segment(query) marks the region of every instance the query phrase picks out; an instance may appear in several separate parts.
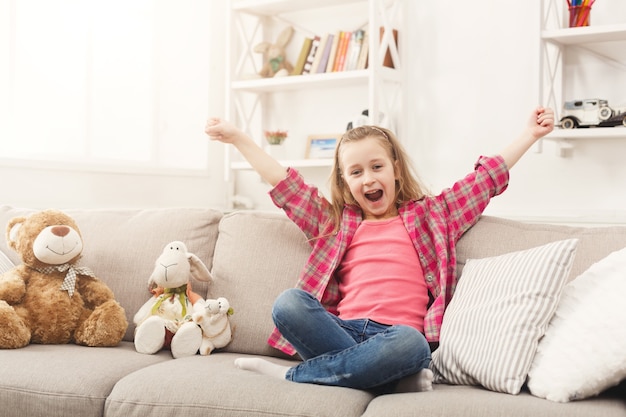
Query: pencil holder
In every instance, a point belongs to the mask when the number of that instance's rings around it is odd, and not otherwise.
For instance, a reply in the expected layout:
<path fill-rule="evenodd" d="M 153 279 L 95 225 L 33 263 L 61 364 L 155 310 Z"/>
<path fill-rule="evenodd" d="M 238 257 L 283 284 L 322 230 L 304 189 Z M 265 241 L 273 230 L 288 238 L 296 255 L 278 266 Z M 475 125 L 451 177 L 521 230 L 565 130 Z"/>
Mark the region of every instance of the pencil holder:
<path fill-rule="evenodd" d="M 569 27 L 578 27 L 589 26 L 590 20 L 590 16 L 591 6 L 587 5 L 578 5 L 576 6 L 569 6 Z"/>

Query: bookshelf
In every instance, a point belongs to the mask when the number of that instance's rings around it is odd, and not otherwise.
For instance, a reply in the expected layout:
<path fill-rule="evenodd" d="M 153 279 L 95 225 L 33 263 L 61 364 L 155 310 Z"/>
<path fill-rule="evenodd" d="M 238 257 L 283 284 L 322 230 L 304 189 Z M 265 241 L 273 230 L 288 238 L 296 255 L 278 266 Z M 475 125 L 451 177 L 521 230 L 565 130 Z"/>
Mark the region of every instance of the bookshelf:
<path fill-rule="evenodd" d="M 271 153 L 263 136 L 263 130 L 286 130 L 290 133 L 278 158 L 283 165 L 315 172 L 326 179 L 332 165 L 332 159 L 306 159 L 305 152 L 307 137 L 314 134 L 345 131 L 347 124 L 367 108 L 371 120 L 380 120 L 383 113 L 390 122 L 389 127 L 399 132 L 405 124 L 400 111 L 403 106 L 404 96 L 402 89 L 404 73 L 400 50 L 404 15 L 402 11 L 406 0 L 320 0 L 313 2 L 306 0 L 230 0 L 228 21 L 227 48 L 226 106 L 228 119 L 242 128 L 259 144 Z M 286 57 L 295 68 L 305 39 L 317 37 L 322 44 L 324 37 L 334 36 L 341 31 L 353 33 L 359 30 L 367 34 L 367 64 L 340 71 L 321 71 L 321 62 L 317 62 L 316 70 L 305 74 L 261 78 L 257 75 L 264 58 L 253 49 L 261 41 L 273 41 L 286 26 L 294 27 L 294 33 L 286 49 Z M 233 147 L 225 147 L 225 175 L 231 198 L 239 194 L 238 182 L 251 168 Z M 385 59 L 392 61 L 393 68 L 384 65 Z M 321 46 L 316 53 L 324 52 Z"/>
<path fill-rule="evenodd" d="M 605 25 L 593 23 L 589 26 L 568 28 L 568 13 L 566 1 L 561 0 L 541 0 L 541 30 L 540 41 L 541 45 L 540 68 L 540 102 L 554 108 L 556 113 L 556 123 L 559 123 L 562 106 L 565 100 L 592 98 L 609 98 L 599 97 L 593 88 L 580 88 L 576 91 L 572 91 L 573 77 L 585 77 L 592 80 L 594 75 L 585 71 L 585 62 L 592 60 L 614 68 L 623 73 L 626 69 L 623 52 L 626 45 L 626 23 Z M 560 156 L 568 156 L 574 148 L 577 141 L 589 139 L 626 139 L 626 126 L 600 127 L 569 129 L 556 128 L 544 139 L 557 142 Z M 565 71 L 567 57 L 574 57 L 579 64 L 574 73 Z M 609 105 L 621 107 L 626 104 L 609 99 Z M 620 90 L 615 85 L 614 90 Z"/>

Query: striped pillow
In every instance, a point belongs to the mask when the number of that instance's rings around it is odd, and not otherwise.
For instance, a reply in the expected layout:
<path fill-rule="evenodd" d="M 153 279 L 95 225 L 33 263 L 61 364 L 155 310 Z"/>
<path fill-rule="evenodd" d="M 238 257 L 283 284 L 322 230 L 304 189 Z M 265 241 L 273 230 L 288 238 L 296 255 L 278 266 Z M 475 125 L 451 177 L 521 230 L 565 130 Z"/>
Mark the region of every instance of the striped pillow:
<path fill-rule="evenodd" d="M 434 382 L 464 385 L 480 385 L 492 391 L 518 394 L 525 381 L 540 339 L 544 334 L 548 324 L 556 309 L 560 295 L 572 265 L 578 240 L 570 239 L 555 242 L 538 247 L 494 257 L 467 261 L 453 297 L 445 313 L 440 335 L 440 347 L 433 353 L 431 367 L 435 376 Z"/>
<path fill-rule="evenodd" d="M 13 268 L 14 268 L 14 265 L 5 254 L 1 251 L 0 252 L 0 274 L 4 273 Z"/>

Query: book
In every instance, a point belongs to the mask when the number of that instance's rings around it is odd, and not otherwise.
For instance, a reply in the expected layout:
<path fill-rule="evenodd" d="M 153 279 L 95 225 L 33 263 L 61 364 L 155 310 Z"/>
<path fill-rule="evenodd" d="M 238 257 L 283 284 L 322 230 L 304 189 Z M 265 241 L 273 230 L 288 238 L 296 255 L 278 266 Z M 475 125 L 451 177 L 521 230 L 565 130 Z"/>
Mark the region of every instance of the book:
<path fill-rule="evenodd" d="M 303 42 L 298 58 L 290 75 L 298 75 L 302 74 L 303 69 L 304 65 L 312 44 L 313 38 L 306 37 Z"/>
<path fill-rule="evenodd" d="M 310 49 L 305 61 L 304 66 L 302 70 L 302 74 L 309 74 L 311 70 L 313 64 L 314 58 L 320 43 L 321 38 L 319 36 L 315 36 L 312 41 Z"/>
<path fill-rule="evenodd" d="M 334 35 L 333 37 L 333 41 L 329 55 L 328 61 L 325 72 L 331 72 L 333 71 L 336 54 L 341 35 L 341 31 L 337 31 Z"/>
<path fill-rule="evenodd" d="M 355 70 L 357 67 L 357 63 L 363 43 L 363 40 L 365 32 L 363 29 L 359 29 L 354 31 L 351 38 L 350 45 L 348 50 L 346 59 L 345 70 Z"/>
<path fill-rule="evenodd" d="M 353 32 L 345 31 L 342 34 L 338 47 L 333 70 L 335 72 L 340 72 L 344 70 L 346 56 L 352 33 Z"/>
<path fill-rule="evenodd" d="M 327 41 L 323 49 L 321 58 L 316 73 L 322 73 L 326 72 L 326 70 L 330 56 L 331 51 L 333 46 L 335 34 L 328 34 Z"/>
<path fill-rule="evenodd" d="M 367 69 L 369 50 L 369 37 L 367 31 L 364 35 L 364 36 L 361 49 L 357 63 L 357 65 L 356 70 Z"/>
<path fill-rule="evenodd" d="M 324 48 L 325 50 L 328 39 L 328 34 L 323 34 L 325 35 L 321 36 L 320 42 L 316 52 L 312 66 L 310 70 L 310 73 L 316 73 L 318 72 L 318 68 L 321 62 L 324 51 Z"/>
<path fill-rule="evenodd" d="M 394 68 L 393 59 L 392 59 L 390 51 L 388 47 L 383 61 L 383 66 L 391 68 Z M 394 44 L 397 50 L 398 42 L 398 31 L 394 28 L 392 34 Z M 380 36 L 381 40 L 384 34 L 384 27 L 380 27 Z"/>

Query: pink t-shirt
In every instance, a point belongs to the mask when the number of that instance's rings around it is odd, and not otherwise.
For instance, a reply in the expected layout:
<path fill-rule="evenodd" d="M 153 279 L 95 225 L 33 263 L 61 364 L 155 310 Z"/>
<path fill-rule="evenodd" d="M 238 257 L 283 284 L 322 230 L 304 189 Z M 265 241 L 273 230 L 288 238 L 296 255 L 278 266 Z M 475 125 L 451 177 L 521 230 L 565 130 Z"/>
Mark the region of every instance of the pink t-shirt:
<path fill-rule="evenodd" d="M 402 324 L 411 326 L 424 332 L 424 318 L 429 298 L 423 272 L 415 249 L 400 217 L 380 221 L 363 221 L 359 226 L 341 264 L 337 270 L 341 299 L 338 305 L 339 317 L 346 320 L 367 318 L 388 325 Z"/>

